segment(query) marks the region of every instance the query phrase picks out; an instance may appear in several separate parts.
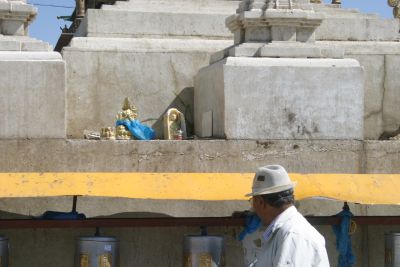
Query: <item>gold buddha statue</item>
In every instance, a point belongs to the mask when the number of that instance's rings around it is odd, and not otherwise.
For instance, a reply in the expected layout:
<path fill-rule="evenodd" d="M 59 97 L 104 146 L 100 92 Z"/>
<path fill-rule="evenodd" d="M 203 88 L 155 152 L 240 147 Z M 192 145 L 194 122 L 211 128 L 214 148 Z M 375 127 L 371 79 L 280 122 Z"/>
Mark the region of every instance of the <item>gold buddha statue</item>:
<path fill-rule="evenodd" d="M 119 120 L 135 120 L 137 117 L 137 111 L 136 107 L 132 104 L 128 97 L 126 97 L 123 104 L 122 111 L 117 113 L 116 119 Z M 121 125 L 120 125 L 116 127 L 115 138 L 118 140 L 128 140 L 132 139 L 132 136 L 128 129 L 127 130 L 125 126 Z"/>

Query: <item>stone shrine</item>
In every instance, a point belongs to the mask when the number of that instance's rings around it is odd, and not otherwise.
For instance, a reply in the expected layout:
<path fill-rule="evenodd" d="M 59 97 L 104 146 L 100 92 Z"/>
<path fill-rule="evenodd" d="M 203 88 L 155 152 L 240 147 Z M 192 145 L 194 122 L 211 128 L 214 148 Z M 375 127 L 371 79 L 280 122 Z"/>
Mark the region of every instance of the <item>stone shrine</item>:
<path fill-rule="evenodd" d="M 315 42 L 315 29 L 323 22 L 324 14 L 315 12 L 308 0 L 266 1 L 254 1 L 242 0 L 236 14 L 226 20 L 227 25 L 234 34 L 235 44 L 212 57 L 211 65 L 200 70 L 195 80 L 194 109 L 196 135 L 207 138 L 206 132 L 214 137 L 232 139 L 363 139 L 363 110 L 364 80 L 362 68 L 355 59 L 344 59 L 343 49 Z"/>

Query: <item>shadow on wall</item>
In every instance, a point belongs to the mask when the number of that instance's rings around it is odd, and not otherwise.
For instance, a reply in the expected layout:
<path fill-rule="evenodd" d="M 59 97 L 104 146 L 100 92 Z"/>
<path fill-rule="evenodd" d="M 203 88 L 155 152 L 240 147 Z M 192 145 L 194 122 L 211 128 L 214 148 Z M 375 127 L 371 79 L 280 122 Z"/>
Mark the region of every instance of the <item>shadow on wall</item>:
<path fill-rule="evenodd" d="M 163 113 L 151 126 L 156 132 L 157 135 L 156 138 L 163 139 L 163 117 L 167 110 L 171 108 L 176 108 L 184 114 L 186 122 L 187 133 L 188 137 L 192 136 L 194 133 L 193 111 L 194 95 L 194 87 L 186 87 L 177 94 L 173 101 L 169 105 L 164 111 Z M 144 122 L 149 121 L 150 119 L 141 121 Z"/>

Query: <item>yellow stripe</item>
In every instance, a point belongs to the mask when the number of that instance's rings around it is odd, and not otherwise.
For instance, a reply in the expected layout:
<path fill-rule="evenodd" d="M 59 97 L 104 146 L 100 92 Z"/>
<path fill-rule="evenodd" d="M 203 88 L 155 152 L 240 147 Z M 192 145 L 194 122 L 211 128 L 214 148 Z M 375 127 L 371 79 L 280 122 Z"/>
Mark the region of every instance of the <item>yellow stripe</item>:
<path fill-rule="evenodd" d="M 44 197 L 73 195 L 119 197 L 147 199 L 219 200 L 243 200 L 247 199 L 244 195 L 250 191 L 254 174 L 250 173 L 111 173 L 0 173 L 0 197 Z M 324 197 L 352 202 L 368 204 L 400 204 L 400 174 L 289 174 L 293 180 L 298 182 L 295 192 L 297 200 L 312 197 Z"/>

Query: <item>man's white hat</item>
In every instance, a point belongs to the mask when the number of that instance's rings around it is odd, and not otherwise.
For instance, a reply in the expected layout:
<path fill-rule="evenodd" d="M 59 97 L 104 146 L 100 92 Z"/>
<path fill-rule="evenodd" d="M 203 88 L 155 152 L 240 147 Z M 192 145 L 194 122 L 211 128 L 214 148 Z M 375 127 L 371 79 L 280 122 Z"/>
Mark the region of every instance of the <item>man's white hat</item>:
<path fill-rule="evenodd" d="M 288 174 L 284 168 L 279 165 L 270 165 L 259 168 L 256 173 L 253 181 L 252 192 L 245 196 L 252 196 L 268 194 L 275 193 L 295 188 L 296 182 L 292 182 Z"/>

